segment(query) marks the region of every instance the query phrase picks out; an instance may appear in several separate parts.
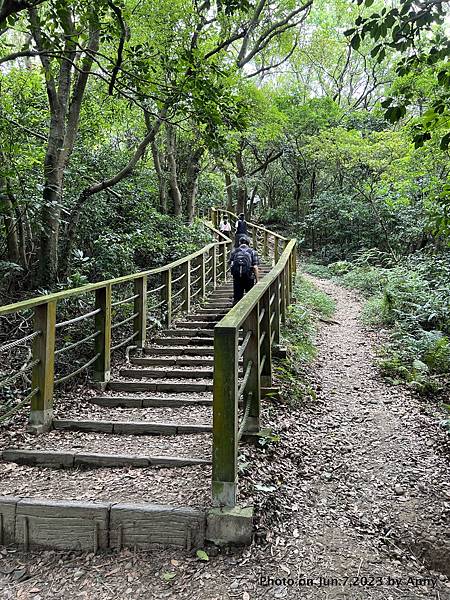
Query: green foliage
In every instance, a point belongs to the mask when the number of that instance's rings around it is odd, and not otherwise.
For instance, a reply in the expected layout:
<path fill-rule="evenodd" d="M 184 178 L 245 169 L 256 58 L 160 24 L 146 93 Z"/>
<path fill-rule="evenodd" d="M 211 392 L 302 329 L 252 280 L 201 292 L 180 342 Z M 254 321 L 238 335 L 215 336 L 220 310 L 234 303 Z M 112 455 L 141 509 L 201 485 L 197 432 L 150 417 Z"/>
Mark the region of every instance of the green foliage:
<path fill-rule="evenodd" d="M 362 255 L 357 263 L 346 263 L 347 272 L 341 274 L 330 264 L 327 269 L 336 276 L 339 282 L 362 292 L 368 299 L 363 309 L 362 318 L 366 324 L 379 327 L 387 327 L 389 332 L 389 340 L 382 348 L 379 362 L 382 373 L 394 383 L 405 381 L 413 388 L 422 393 L 434 393 L 442 390 L 448 382 L 450 374 L 450 265 L 448 253 L 439 256 L 418 253 L 405 259 L 399 264 L 388 267 L 375 264 L 361 264 L 367 256 Z M 386 262 L 382 254 L 378 259 L 378 263 Z"/>
<path fill-rule="evenodd" d="M 314 397 L 314 392 L 307 384 L 304 371 L 305 366 L 315 358 L 316 350 L 314 345 L 315 329 L 316 322 L 319 317 L 328 317 L 332 315 L 335 309 L 335 303 L 328 295 L 322 292 L 306 278 L 298 275 L 293 291 L 295 302 L 289 309 L 286 326 L 283 330 L 283 340 L 288 350 L 287 360 L 276 366 L 277 377 L 282 386 L 283 394 L 287 401 L 294 404 L 304 401 L 307 396 Z"/>

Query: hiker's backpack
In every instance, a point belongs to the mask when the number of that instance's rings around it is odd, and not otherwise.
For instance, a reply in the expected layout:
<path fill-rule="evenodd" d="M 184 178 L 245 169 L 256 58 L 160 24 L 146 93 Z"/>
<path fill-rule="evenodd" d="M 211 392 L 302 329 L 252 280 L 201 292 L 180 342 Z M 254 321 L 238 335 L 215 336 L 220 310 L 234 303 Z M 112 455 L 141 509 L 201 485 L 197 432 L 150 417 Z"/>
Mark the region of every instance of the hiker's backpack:
<path fill-rule="evenodd" d="M 235 253 L 233 257 L 233 262 L 231 270 L 232 275 L 241 277 L 243 276 L 250 275 L 252 270 L 252 258 L 251 251 L 238 248 Z"/>
<path fill-rule="evenodd" d="M 238 220 L 237 224 L 236 233 L 238 235 L 248 234 L 247 233 L 247 225 L 246 221 L 242 220 Z"/>

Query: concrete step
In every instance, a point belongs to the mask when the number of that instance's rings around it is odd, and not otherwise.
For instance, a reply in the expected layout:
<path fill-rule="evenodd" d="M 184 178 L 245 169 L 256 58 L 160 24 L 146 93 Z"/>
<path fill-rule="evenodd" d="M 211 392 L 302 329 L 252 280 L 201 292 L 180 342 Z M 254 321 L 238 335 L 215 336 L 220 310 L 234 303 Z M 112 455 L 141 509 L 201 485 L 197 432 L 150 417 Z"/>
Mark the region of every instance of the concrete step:
<path fill-rule="evenodd" d="M 175 356 L 179 357 L 192 356 L 214 356 L 214 346 L 202 347 L 188 347 L 180 345 L 171 347 L 170 346 L 162 347 L 153 346 L 144 348 L 144 351 L 147 356 Z"/>
<path fill-rule="evenodd" d="M 196 330 L 196 329 L 200 330 L 205 329 L 213 329 L 216 323 L 216 320 L 201 320 L 199 316 L 197 320 L 190 320 L 180 321 L 176 323 L 176 327 L 182 329 Z"/>
<path fill-rule="evenodd" d="M 172 337 L 166 336 L 158 339 L 157 341 L 159 346 L 171 346 L 182 347 L 184 346 L 188 347 L 197 346 L 208 346 L 212 347 L 213 340 L 212 337 L 194 337 L 180 336 Z"/>
<path fill-rule="evenodd" d="M 148 378 L 157 379 L 162 378 L 166 379 L 168 378 L 193 379 L 200 378 L 200 379 L 213 377 L 213 369 L 197 369 L 191 368 L 183 370 L 184 369 L 163 369 L 165 368 L 157 369 L 146 368 L 134 369 L 125 368 L 120 371 L 121 376 L 135 379 Z"/>
<path fill-rule="evenodd" d="M 189 315 L 184 318 L 187 320 L 179 323 L 187 324 L 200 323 L 208 323 L 212 327 L 214 327 L 215 323 L 223 317 L 222 313 L 217 315 L 213 314 L 204 313 L 199 315 Z"/>
<path fill-rule="evenodd" d="M 147 367 L 148 366 L 191 366 L 195 367 L 199 366 L 210 367 L 214 365 L 214 358 L 190 358 L 168 357 L 161 357 L 159 358 L 131 358 L 131 364 Z"/>
<path fill-rule="evenodd" d="M 82 467 L 87 468 L 115 468 L 129 466 L 142 468 L 153 467 L 162 467 L 166 468 L 210 464 L 210 460 L 194 458 L 171 456 L 155 456 L 123 454 L 108 454 L 72 451 L 64 452 L 49 450 L 19 449 L 12 448 L 4 450 L 1 454 L 1 459 L 5 462 L 12 462 L 17 464 L 43 467 L 64 468 Z"/>
<path fill-rule="evenodd" d="M 161 333 L 164 336 L 171 337 L 175 336 L 190 337 L 207 337 L 209 338 L 214 337 L 214 329 L 195 329 L 183 328 L 175 328 L 166 330 L 162 330 Z"/>
<path fill-rule="evenodd" d="M 90 398 L 91 403 L 100 406 L 111 408 L 139 408 L 162 407 L 168 407 L 172 408 L 188 406 L 212 406 L 212 398 L 204 398 L 160 397 L 144 397 L 122 396 L 99 396 Z"/>
<path fill-rule="evenodd" d="M 61 419 L 53 419 L 53 427 L 58 430 L 64 430 L 90 432 L 119 434 L 128 435 L 169 435 L 198 434 L 212 431 L 212 426 L 203 424 L 184 424 L 173 422 L 159 423 L 135 421 L 116 421 Z"/>
<path fill-rule="evenodd" d="M 15 545 L 24 551 L 45 549 L 80 551 L 96 554 L 99 550 L 120 551 L 124 548 L 143 550 L 147 551 L 162 547 L 175 549 L 189 552 L 194 549 L 203 547 L 208 534 L 205 511 L 188 507 L 147 503 L 135 503 L 76 500 L 56 500 L 43 497 L 36 498 L 30 497 L 10 496 L 0 498 L 0 509 L 2 516 L 2 543 L 6 545 Z"/>
<path fill-rule="evenodd" d="M 110 381 L 108 384 L 107 389 L 112 391 L 129 392 L 159 392 L 176 393 L 199 392 L 211 392 L 213 388 L 213 383 L 181 382 L 141 381 L 127 381 Z"/>

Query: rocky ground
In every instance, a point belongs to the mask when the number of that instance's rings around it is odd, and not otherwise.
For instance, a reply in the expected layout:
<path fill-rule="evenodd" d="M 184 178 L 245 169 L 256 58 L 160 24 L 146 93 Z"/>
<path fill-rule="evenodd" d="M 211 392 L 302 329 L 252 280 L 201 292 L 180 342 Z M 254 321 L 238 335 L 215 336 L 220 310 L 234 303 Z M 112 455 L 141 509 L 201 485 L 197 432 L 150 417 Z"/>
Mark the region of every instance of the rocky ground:
<path fill-rule="evenodd" d="M 29 554 L 4 549 L 0 555 L 0 598 L 34 599 L 53 598 L 139 599 L 168 598 L 210 600 L 292 598 L 343 600 L 450 599 L 450 471 L 448 457 L 448 438 L 440 423 L 444 415 L 434 403 L 419 399 L 402 388 L 389 386 L 378 377 L 374 363 L 375 334 L 364 329 L 359 320 L 361 304 L 354 294 L 328 281 L 315 280 L 316 284 L 336 300 L 335 324 L 322 323 L 318 336 L 319 356 L 307 375 L 317 394 L 299 405 L 274 404 L 265 407 L 264 425 L 271 425 L 280 438 L 263 449 L 244 448 L 241 458 L 241 503 L 254 504 L 257 514 L 255 541 L 251 547 L 223 552 L 208 548 L 209 561 L 201 561 L 194 555 L 171 550 L 137 553 L 129 551 L 102 555 L 44 552 Z"/>

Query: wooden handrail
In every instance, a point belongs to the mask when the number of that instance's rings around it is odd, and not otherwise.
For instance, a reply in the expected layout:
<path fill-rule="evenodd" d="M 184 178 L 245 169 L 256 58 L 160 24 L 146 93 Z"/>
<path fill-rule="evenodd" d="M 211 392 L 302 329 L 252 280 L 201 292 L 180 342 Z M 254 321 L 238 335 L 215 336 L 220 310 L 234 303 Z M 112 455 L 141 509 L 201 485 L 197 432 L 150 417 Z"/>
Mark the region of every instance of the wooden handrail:
<path fill-rule="evenodd" d="M 272 386 L 272 347 L 279 344 L 281 322 L 285 320 L 287 307 L 291 301 L 293 280 L 296 270 L 296 240 L 289 240 L 260 227 L 264 233 L 264 242 L 267 249 L 267 235 L 274 235 L 275 242 L 274 251 L 275 264 L 271 271 L 246 294 L 223 318 L 214 328 L 214 374 L 213 397 L 213 452 L 212 499 L 214 506 L 236 506 L 238 470 L 237 466 L 238 444 L 242 435 L 258 435 L 260 428 L 260 414 L 261 388 Z M 245 386 L 244 396 L 245 413 L 239 425 L 239 396 Z M 239 383 L 239 360 L 243 356 L 243 368 L 249 380 Z M 278 239 L 287 243 L 280 257 L 278 254 Z M 244 329 L 244 343 L 242 347 L 238 347 L 239 331 Z"/>
<path fill-rule="evenodd" d="M 86 285 L 56 293 L 39 296 L 31 299 L 8 305 L 0 306 L 0 316 L 2 316 L 15 312 L 32 308 L 36 306 L 44 303 L 66 299 L 74 296 L 81 295 L 91 292 L 109 285 L 116 285 L 128 282 L 133 281 L 144 276 L 150 276 L 162 273 L 182 265 L 186 262 L 200 256 L 215 246 L 225 244 L 228 242 L 222 241 L 209 244 L 205 246 L 201 249 L 185 257 L 164 266 L 149 270 L 137 272 L 132 274 L 91 284 Z"/>
<path fill-rule="evenodd" d="M 225 209 L 211 209 L 212 215 L 214 215 L 214 211 L 217 216 L 214 220 L 214 216 L 212 219 L 213 225 L 217 228 L 219 224 L 219 219 L 221 214 L 226 214 L 231 216 L 237 220 L 238 219 L 238 215 L 232 212 Z M 252 223 L 247 223 L 251 228 L 259 230 L 263 232 L 266 232 L 279 239 L 286 242 L 290 240 L 285 237 L 262 226 Z"/>

